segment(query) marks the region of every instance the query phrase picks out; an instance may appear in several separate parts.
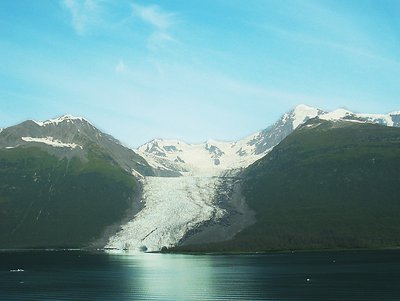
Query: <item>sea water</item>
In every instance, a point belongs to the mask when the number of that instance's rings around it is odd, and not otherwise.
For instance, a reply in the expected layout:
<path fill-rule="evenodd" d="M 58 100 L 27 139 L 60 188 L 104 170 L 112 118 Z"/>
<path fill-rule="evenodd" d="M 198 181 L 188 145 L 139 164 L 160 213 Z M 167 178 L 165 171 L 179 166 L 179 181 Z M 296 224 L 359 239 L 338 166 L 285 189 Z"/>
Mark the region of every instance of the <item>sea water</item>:
<path fill-rule="evenodd" d="M 109 254 L 102 252 L 64 251 L 28 251 L 0 252 L 0 300 L 400 300 L 400 251 L 390 250 L 386 251 L 296 252 L 244 255 L 192 255 L 139 253 L 135 254 Z"/>

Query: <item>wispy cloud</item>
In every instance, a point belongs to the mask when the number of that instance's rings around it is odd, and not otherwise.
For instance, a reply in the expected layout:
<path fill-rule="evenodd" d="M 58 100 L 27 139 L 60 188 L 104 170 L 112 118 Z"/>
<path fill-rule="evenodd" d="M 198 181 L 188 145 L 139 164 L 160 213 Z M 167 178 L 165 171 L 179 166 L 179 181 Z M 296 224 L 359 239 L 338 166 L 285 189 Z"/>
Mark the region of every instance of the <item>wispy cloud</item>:
<path fill-rule="evenodd" d="M 164 11 L 162 8 L 157 5 L 147 5 L 132 4 L 132 8 L 134 16 L 138 18 L 145 23 L 149 25 L 153 28 L 153 33 L 149 36 L 148 41 L 148 46 L 151 50 L 155 50 L 163 47 L 166 43 L 171 42 L 176 42 L 176 40 L 169 31 L 170 28 L 178 22 L 178 14 L 176 13 Z"/>
<path fill-rule="evenodd" d="M 172 42 L 176 42 L 176 39 L 174 38 L 169 34 L 164 32 L 157 31 L 150 35 L 150 36 L 148 39 L 148 46 L 151 50 L 155 50 L 160 48 L 164 46 L 167 43 Z"/>
<path fill-rule="evenodd" d="M 357 61 L 361 59 L 374 61 L 374 63 L 399 66 L 400 63 L 396 56 L 389 56 L 385 49 L 385 39 L 380 40 L 382 37 L 376 32 L 383 32 L 380 30 L 376 31 L 374 27 L 378 26 L 384 28 L 385 24 L 378 18 L 368 20 L 366 12 L 362 10 L 358 2 L 346 1 L 342 2 L 336 1 L 326 1 L 311 0 L 307 1 L 289 1 L 290 6 L 285 7 L 286 13 L 292 22 L 285 23 L 270 21 L 268 25 L 262 25 L 263 28 L 276 35 L 287 40 L 307 44 L 313 47 L 328 48 L 344 55 L 350 56 L 352 60 Z M 354 10 L 355 5 L 359 6 L 359 10 Z"/>
<path fill-rule="evenodd" d="M 126 70 L 126 66 L 123 60 L 120 60 L 116 66 L 115 68 L 115 72 L 118 73 L 122 73 Z"/>
<path fill-rule="evenodd" d="M 307 44 L 312 44 L 316 46 L 323 47 L 327 47 L 343 53 L 349 55 L 356 57 L 362 57 L 382 62 L 383 63 L 395 65 L 400 65 L 400 63 L 390 58 L 385 57 L 375 53 L 369 49 L 361 47 L 354 46 L 349 43 L 345 43 L 337 41 L 334 41 L 319 37 L 314 36 L 309 34 L 291 30 L 287 30 L 276 26 L 266 25 L 268 26 L 263 26 L 264 29 L 279 36 L 279 37 Z"/>
<path fill-rule="evenodd" d="M 75 30 L 79 35 L 83 35 L 87 33 L 88 27 L 94 23 L 98 23 L 98 18 L 99 8 L 98 3 L 93 0 L 63 0 L 62 3 L 64 8 L 70 12 L 72 20 L 72 25 Z"/>
<path fill-rule="evenodd" d="M 127 0 L 114 1 L 106 0 L 60 0 L 63 8 L 69 13 L 71 20 L 71 24 L 77 34 L 83 36 L 99 29 L 104 33 L 111 32 L 115 33 L 122 32 L 145 34 L 145 41 L 149 50 L 157 50 L 165 47 L 169 43 L 178 41 L 172 34 L 173 26 L 179 22 L 179 14 L 174 12 L 167 11 L 161 7 L 153 4 L 147 5 L 132 3 Z M 139 21 L 139 25 L 144 27 L 143 32 L 130 22 L 134 20 Z"/>
<path fill-rule="evenodd" d="M 136 4 L 132 4 L 132 8 L 135 15 L 139 17 L 141 20 L 153 26 L 159 30 L 165 30 L 167 29 L 176 22 L 177 15 L 176 13 L 166 12 L 162 10 L 159 6 L 155 5 L 150 5 L 148 6 Z"/>

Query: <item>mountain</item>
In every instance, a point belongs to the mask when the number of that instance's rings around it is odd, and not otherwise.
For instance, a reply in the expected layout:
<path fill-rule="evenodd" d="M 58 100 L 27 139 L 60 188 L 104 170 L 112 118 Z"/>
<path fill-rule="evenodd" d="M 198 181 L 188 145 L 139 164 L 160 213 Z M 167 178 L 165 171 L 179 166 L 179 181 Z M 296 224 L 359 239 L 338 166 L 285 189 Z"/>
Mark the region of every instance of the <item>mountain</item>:
<path fill-rule="evenodd" d="M 201 245 L 229 240 L 221 245 L 226 250 L 253 250 L 297 247 L 304 248 L 324 246 L 317 234 L 313 234 L 312 242 L 292 224 L 276 212 L 278 194 L 285 198 L 282 209 L 288 217 L 300 220 L 300 216 L 292 215 L 296 203 L 288 192 L 301 195 L 302 191 L 291 188 L 294 180 L 303 180 L 308 192 L 312 194 L 314 181 L 322 180 L 330 184 L 350 176 L 338 173 L 338 178 L 324 179 L 325 174 L 318 174 L 308 162 L 322 164 L 345 164 L 353 167 L 357 178 L 362 179 L 364 175 L 355 172 L 364 169 L 354 151 L 351 162 L 344 161 L 347 155 L 346 150 L 359 147 L 361 155 L 375 140 L 380 142 L 376 149 L 386 165 L 393 159 L 383 149 L 391 150 L 392 145 L 386 131 L 375 137 L 359 141 L 374 123 L 389 131 L 400 125 L 400 114 L 395 112 L 385 115 L 352 113 L 344 108 L 330 112 L 300 104 L 268 128 L 238 141 L 226 142 L 211 140 L 198 144 L 190 144 L 177 140 L 155 139 L 134 150 L 125 147 L 111 136 L 100 131 L 84 118 L 67 115 L 42 122 L 29 120 L 18 125 L 0 130 L 0 248 L 107 246 L 111 248 L 156 251 L 164 247 Z M 325 145 L 305 145 L 316 148 L 306 152 L 311 157 L 301 162 L 289 158 L 305 159 L 294 151 L 304 138 L 298 134 L 304 132 L 314 133 L 316 141 L 322 141 L 334 149 L 343 149 L 344 157 L 334 156 L 338 163 L 332 163 Z M 328 232 L 332 234 L 330 247 L 360 245 L 352 236 L 356 231 L 347 233 L 351 243 L 343 244 L 343 232 Z M 343 141 L 333 135 L 338 124 L 343 124 L 348 141 Z M 268 228 L 283 232 L 280 240 L 271 240 Z M 268 162 L 277 152 L 281 155 L 276 168 Z M 389 174 L 376 170 L 380 177 L 377 182 L 394 183 L 385 180 Z M 327 186 L 327 193 L 332 191 L 332 205 L 336 202 L 335 192 Z M 298 174 L 299 166 L 306 169 L 296 178 L 289 178 Z M 332 127 L 320 133 L 318 129 L 324 129 L 324 123 Z M 284 231 L 294 230 L 292 237 Z M 266 201 L 263 196 L 277 197 Z M 271 216 L 274 212 L 282 221 Z M 280 182 L 273 181 L 275 173 Z M 372 242 L 369 236 L 362 241 Z M 319 176 L 309 179 L 308 174 Z M 348 165 L 359 162 L 360 166 Z M 282 174 L 279 170 L 292 172 Z M 285 149 L 281 147 L 291 141 Z M 322 126 L 316 126 L 316 119 Z M 365 221 L 372 216 L 365 215 Z M 354 127 L 360 127 L 358 133 Z M 388 172 L 393 172 L 389 165 Z M 304 216 L 310 219 L 305 211 Z"/>
<path fill-rule="evenodd" d="M 400 246 L 400 201 L 398 195 L 400 184 L 400 128 L 386 126 L 358 121 L 353 117 L 349 120 L 325 120 L 318 118 L 310 119 L 282 141 L 267 155 L 250 166 L 240 174 L 241 179 L 240 190 L 250 208 L 255 212 L 256 222 L 239 233 L 232 240 L 214 244 L 204 244 L 178 247 L 178 250 L 225 251 L 256 251 L 290 249 L 353 248 L 373 248 Z"/>
<path fill-rule="evenodd" d="M 142 175 L 155 175 L 155 171 L 151 168 L 143 158 L 130 149 L 124 146 L 117 140 L 111 136 L 100 131 L 84 118 L 65 115 L 58 118 L 42 122 L 28 120 L 18 125 L 7 128 L 0 132 L 0 149 L 10 149 L 18 147 L 30 147 L 35 146 L 57 157 L 78 157 L 84 160 L 87 152 L 92 146 L 98 146 L 107 153 L 124 169 L 130 173 L 138 173 Z"/>
<path fill-rule="evenodd" d="M 331 112 L 301 104 L 281 117 L 277 122 L 263 130 L 255 133 L 243 139 L 236 141 L 228 142 L 209 140 L 204 143 L 196 144 L 190 144 L 177 140 L 171 140 L 155 139 L 139 147 L 136 151 L 149 162 L 152 167 L 160 171 L 175 173 L 178 175 L 222 175 L 227 172 L 244 168 L 266 155 L 275 146 L 279 143 L 303 123 L 312 118 L 318 117 L 325 120 L 346 120 L 357 122 L 375 123 L 390 126 L 400 126 L 400 112 L 395 112 L 387 114 L 364 114 L 354 113 L 344 109 L 339 109 Z"/>
<path fill-rule="evenodd" d="M 155 175 L 155 171 L 149 166 L 145 160 L 133 151 L 121 145 L 116 139 L 100 131 L 85 119 L 68 115 L 43 122 L 26 121 L 18 125 L 3 129 L 0 133 L 0 248 L 33 247 L 81 247 L 101 238 L 105 231 L 113 231 L 123 219 L 137 211 L 141 205 L 137 199 L 142 187 L 134 176 L 138 178 L 148 175 Z"/>
<path fill-rule="evenodd" d="M 356 114 L 343 109 L 328 112 L 315 108 L 303 105 L 299 105 L 293 110 L 284 115 L 273 125 L 244 139 L 233 142 L 224 142 L 211 140 L 198 144 L 190 144 L 177 140 L 169 140 L 155 139 L 141 146 L 136 151 L 145 158 L 154 169 L 176 172 L 181 176 L 175 179 L 167 178 L 146 178 L 143 182 L 143 201 L 147 206 L 134 219 L 122 226 L 120 231 L 110 239 L 107 245 L 109 248 L 156 251 L 161 249 L 194 244 L 201 244 L 229 240 L 241 231 L 255 222 L 254 212 L 250 209 L 244 197 L 240 192 L 240 172 L 248 166 L 267 155 L 277 144 L 308 120 L 317 117 L 322 119 L 335 121 L 344 120 L 355 123 L 377 123 L 395 125 L 392 119 L 395 114 L 382 115 L 370 114 Z M 173 214 L 175 218 L 171 219 L 169 214 Z"/>
<path fill-rule="evenodd" d="M 305 122 L 310 119 L 317 117 L 324 120 L 330 120 L 334 121 L 339 120 L 345 120 L 357 122 L 375 123 L 390 126 L 400 126 L 400 112 L 395 112 L 387 114 L 364 114 L 354 113 L 345 109 L 339 109 L 329 112 L 302 104 L 295 107 L 296 108 L 285 114 L 276 122 L 271 126 L 260 132 L 253 141 L 255 148 L 255 154 L 259 154 L 264 153 L 269 150 L 280 142 L 297 128 Z"/>
<path fill-rule="evenodd" d="M 238 142 L 226 142 L 211 140 L 201 144 L 190 144 L 177 140 L 171 140 L 155 139 L 145 144 L 138 148 L 137 152 L 145 158 L 151 166 L 160 170 L 171 171 L 175 171 L 184 176 L 193 175 L 220 175 L 228 170 L 240 168 L 247 166 L 265 154 L 254 154 L 254 148 L 249 145 L 249 141 L 255 138 L 253 135 Z"/>

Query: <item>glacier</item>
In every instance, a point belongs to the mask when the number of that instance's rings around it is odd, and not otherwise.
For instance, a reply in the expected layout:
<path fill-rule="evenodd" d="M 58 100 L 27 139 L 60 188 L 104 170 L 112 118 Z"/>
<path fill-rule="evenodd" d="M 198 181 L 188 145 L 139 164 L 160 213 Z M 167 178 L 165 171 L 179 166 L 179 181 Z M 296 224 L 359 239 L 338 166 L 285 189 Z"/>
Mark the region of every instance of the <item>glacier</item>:
<path fill-rule="evenodd" d="M 214 203 L 214 199 L 216 188 L 219 183 L 219 178 L 212 176 L 187 176 L 183 177 L 147 177 L 143 180 L 143 193 L 142 202 L 144 202 L 144 207 L 132 220 L 125 224 L 117 234 L 111 238 L 105 248 L 135 251 L 158 251 L 165 247 L 170 247 L 176 245 L 185 235 L 189 231 L 196 228 L 206 221 L 212 220 L 217 221 L 223 217 L 226 212 Z"/>

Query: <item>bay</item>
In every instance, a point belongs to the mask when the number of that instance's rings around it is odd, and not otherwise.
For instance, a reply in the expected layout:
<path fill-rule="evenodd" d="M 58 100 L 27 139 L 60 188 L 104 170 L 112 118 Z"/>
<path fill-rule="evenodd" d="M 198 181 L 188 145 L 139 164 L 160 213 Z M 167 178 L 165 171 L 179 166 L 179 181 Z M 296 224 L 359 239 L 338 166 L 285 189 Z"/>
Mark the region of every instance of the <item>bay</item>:
<path fill-rule="evenodd" d="M 400 250 L 387 250 L 385 251 L 341 251 L 319 252 L 296 252 L 243 255 L 193 255 L 171 254 L 126 254 L 118 255 L 101 252 L 67 251 L 28 251 L 0 252 L 0 300 L 400 300 Z"/>

